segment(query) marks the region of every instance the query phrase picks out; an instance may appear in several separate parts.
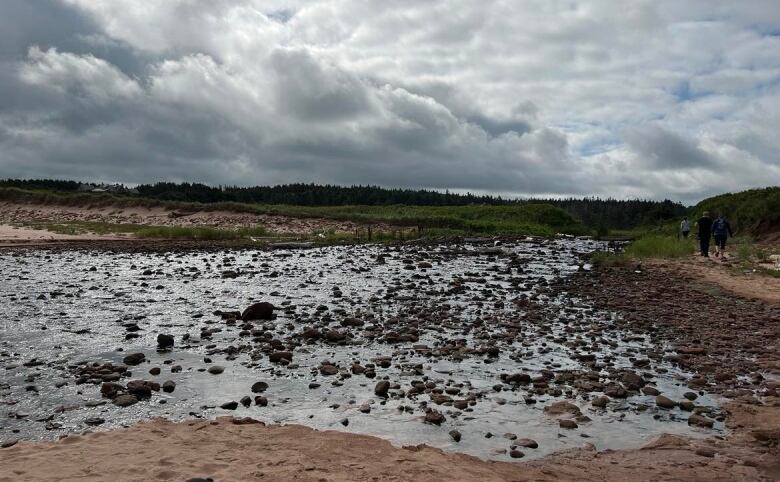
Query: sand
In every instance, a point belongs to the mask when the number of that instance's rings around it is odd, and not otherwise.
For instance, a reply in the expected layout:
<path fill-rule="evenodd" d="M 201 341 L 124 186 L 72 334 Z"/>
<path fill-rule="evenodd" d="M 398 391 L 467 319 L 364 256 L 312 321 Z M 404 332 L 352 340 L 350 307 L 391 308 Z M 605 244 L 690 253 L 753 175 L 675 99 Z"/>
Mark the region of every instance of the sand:
<path fill-rule="evenodd" d="M 359 229 L 364 231 L 366 227 L 353 222 L 316 218 L 302 218 L 278 215 L 243 213 L 224 211 L 209 211 L 181 212 L 160 207 L 147 208 L 143 207 L 88 207 L 22 204 L 3 202 L 0 205 L 0 225 L 10 226 L 15 225 L 23 225 L 34 222 L 48 222 L 67 223 L 88 222 L 118 224 L 132 224 L 156 226 L 207 226 L 230 229 L 261 226 L 278 235 L 310 235 L 316 232 L 353 233 Z M 376 223 L 371 226 L 376 232 L 410 229 L 391 226 L 381 223 Z M 28 240 L 35 241 L 37 237 L 31 236 Z"/>
<path fill-rule="evenodd" d="M 588 446 L 527 463 L 491 462 L 460 454 L 448 453 L 425 446 L 400 448 L 378 438 L 332 431 L 319 432 L 299 425 L 271 426 L 223 417 L 213 421 L 200 420 L 175 423 L 159 419 L 139 424 L 127 429 L 70 436 L 53 443 L 21 442 L 9 448 L 0 449 L 0 481 L 92 481 L 185 480 L 195 477 L 211 477 L 216 481 L 283 480 L 318 481 L 403 481 L 407 480 L 440 481 L 464 480 L 497 481 L 509 480 L 632 481 L 682 480 L 691 481 L 737 481 L 776 480 L 780 473 L 779 458 L 751 435 L 759 423 L 765 428 L 769 424 L 780 430 L 780 419 L 767 417 L 760 406 L 753 412 L 734 407 L 740 412 L 733 419 L 738 432 L 727 441 L 714 439 L 695 440 L 665 434 L 641 449 L 597 452 Z"/>
<path fill-rule="evenodd" d="M 683 275 L 690 278 L 695 278 L 717 286 L 724 290 L 749 299 L 759 299 L 769 303 L 780 304 L 780 278 L 775 278 L 758 273 L 742 271 L 734 267 L 728 259 L 724 263 L 714 257 L 706 258 L 698 256 L 678 260 L 661 260 L 651 261 L 651 263 L 676 275 Z"/>

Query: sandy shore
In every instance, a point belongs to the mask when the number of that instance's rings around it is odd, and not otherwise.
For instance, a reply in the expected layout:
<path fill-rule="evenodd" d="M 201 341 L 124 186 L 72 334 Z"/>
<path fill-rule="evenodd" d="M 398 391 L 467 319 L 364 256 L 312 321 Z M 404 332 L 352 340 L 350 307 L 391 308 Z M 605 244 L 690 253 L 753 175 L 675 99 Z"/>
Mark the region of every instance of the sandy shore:
<path fill-rule="evenodd" d="M 160 207 L 88 207 L 22 204 L 4 202 L 0 204 L 0 225 L 5 225 L 0 232 L 0 242 L 5 237 L 15 236 L 17 241 L 25 236 L 31 241 L 40 240 L 40 236 L 57 235 L 43 231 L 27 230 L 9 231 L 10 226 L 38 222 L 75 223 L 82 222 L 120 224 L 132 224 L 156 226 L 208 226 L 229 229 L 262 226 L 272 233 L 284 235 L 292 235 L 297 234 L 310 235 L 315 232 L 331 232 L 352 233 L 365 227 L 353 222 L 318 218 L 302 218 L 278 215 L 244 213 L 225 211 L 207 211 L 181 212 Z M 403 228 L 377 223 L 372 226 L 376 231 L 389 231 Z"/>
<path fill-rule="evenodd" d="M 527 463 L 488 462 L 470 456 L 450 453 L 424 446 L 398 448 L 379 438 L 330 431 L 320 432 L 301 426 L 268 426 L 224 417 L 214 421 L 196 421 L 177 423 L 159 420 L 139 424 L 127 429 L 71 436 L 54 443 L 20 443 L 0 451 L 3 469 L 0 481 L 89 481 L 186 480 L 197 477 L 210 477 L 217 481 L 278 480 L 320 481 L 420 481 L 478 480 L 483 481 L 647 481 L 670 480 L 701 481 L 738 481 L 775 480 L 780 474 L 777 458 L 771 453 L 761 453 L 762 442 L 755 437 L 758 419 L 766 420 L 762 408 L 753 413 L 742 411 L 733 419 L 738 432 L 728 440 L 695 440 L 665 435 L 638 450 L 597 452 L 586 447 Z M 772 418 L 775 427 L 780 428 L 779 419 Z"/>

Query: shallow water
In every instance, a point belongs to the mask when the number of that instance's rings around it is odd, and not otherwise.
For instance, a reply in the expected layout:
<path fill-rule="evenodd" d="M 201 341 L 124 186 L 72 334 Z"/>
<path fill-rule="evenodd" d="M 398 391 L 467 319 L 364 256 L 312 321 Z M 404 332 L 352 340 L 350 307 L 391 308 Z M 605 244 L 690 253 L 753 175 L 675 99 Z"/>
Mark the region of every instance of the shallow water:
<path fill-rule="evenodd" d="M 332 247 L 303 251 L 246 251 L 127 254 L 102 251 L 0 251 L 0 440 L 15 438 L 47 439 L 90 429 L 83 421 L 91 416 L 105 419 L 101 429 L 158 416 L 175 419 L 233 414 L 263 420 L 381 436 L 403 446 L 421 443 L 492 459 L 509 460 L 507 432 L 538 441 L 539 449 L 521 449 L 528 459 L 591 442 L 597 449 L 634 447 L 661 433 L 710 434 L 724 430 L 720 422 L 711 430 L 693 429 L 686 424 L 687 412 L 657 409 L 653 398 L 639 394 L 612 401 L 606 410 L 591 408 L 587 393 L 563 382 L 542 388 L 501 386 L 500 373 L 587 370 L 606 378 L 617 369 L 632 369 L 639 358 L 650 364 L 634 369 L 672 400 L 682 400 L 687 375 L 662 359 L 666 349 L 644 334 L 626 333 L 615 324 L 618 314 L 601 311 L 549 289 L 547 284 L 581 269 L 581 256 L 599 246 L 592 240 L 526 241 L 500 247 L 503 252 L 478 254 L 483 246 Z M 150 362 L 131 368 L 133 379 L 177 382 L 174 393 L 155 392 L 151 399 L 122 409 L 101 398 L 100 385 L 78 384 L 72 368 L 80 362 L 109 361 L 120 363 L 125 354 L 142 351 Z M 255 301 L 269 301 L 280 308 L 274 321 L 252 322 L 288 347 L 295 344 L 293 365 L 273 365 L 261 350 L 266 342 L 240 335 L 242 322 L 230 326 L 212 312 L 242 309 Z M 413 380 L 434 381 L 437 387 L 461 390 L 453 399 L 472 398 L 467 410 L 434 404 L 427 394 L 383 399 L 374 395 L 374 384 L 384 378 L 408 391 Z M 298 336 L 305 326 L 337 326 L 346 315 L 378 328 L 374 333 L 359 327 L 346 328 L 353 337 L 341 345 L 319 341 L 307 344 Z M 545 414 L 542 407 L 563 399 L 576 403 L 590 420 L 580 423 L 577 430 L 560 429 L 556 419 Z M 250 394 L 253 382 L 267 381 L 268 407 L 252 406 L 231 411 L 214 407 Z M 353 360 L 366 365 L 378 357 L 393 357 L 389 368 L 376 367 L 376 379 L 348 373 Z M 423 402 L 446 415 L 442 426 L 423 423 Z M 413 327 L 420 339 L 393 344 L 381 337 Z M 175 334 L 176 346 L 168 352 L 155 351 L 157 333 Z M 341 366 L 343 375 L 323 376 L 316 370 L 324 359 Z M 582 353 L 596 353 L 596 366 L 586 368 L 577 356 Z M 127 323 L 138 323 L 140 337 L 125 341 Z M 703 393 L 694 403 L 718 411 L 715 402 Z M 501 347 L 498 358 L 478 351 L 485 345 Z M 223 374 L 213 376 L 204 370 L 213 363 L 226 367 Z M 437 353 L 436 349 L 455 343 L 470 349 Z M 203 328 L 220 329 L 209 338 L 199 339 Z M 456 444 L 448 433 L 457 428 L 463 438 Z M 527 317 L 529 301 L 542 317 Z M 370 414 L 357 410 L 363 403 L 371 403 Z M 163 368 L 157 377 L 147 373 L 151 367 Z M 433 356 L 415 345 L 426 345 L 434 350 Z M 175 364 L 184 367 L 180 374 L 169 371 Z M 223 276 L 228 271 L 238 272 L 235 278 Z"/>

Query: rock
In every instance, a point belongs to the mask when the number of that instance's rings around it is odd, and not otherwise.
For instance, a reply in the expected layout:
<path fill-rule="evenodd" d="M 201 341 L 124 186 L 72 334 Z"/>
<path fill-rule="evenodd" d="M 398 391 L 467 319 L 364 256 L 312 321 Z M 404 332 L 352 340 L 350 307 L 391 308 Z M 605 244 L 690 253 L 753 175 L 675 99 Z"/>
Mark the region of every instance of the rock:
<path fill-rule="evenodd" d="M 238 402 L 234 401 L 230 401 L 230 402 L 223 403 L 220 407 L 222 409 L 229 410 L 233 410 L 237 409 L 238 405 Z"/>
<path fill-rule="evenodd" d="M 154 376 L 156 376 L 160 374 L 161 373 L 161 369 L 158 367 L 153 367 L 153 368 L 149 370 L 149 373 Z"/>
<path fill-rule="evenodd" d="M 141 364 L 145 361 L 145 355 L 142 353 L 135 353 L 128 355 L 123 358 L 123 362 L 124 364 L 133 366 Z"/>
<path fill-rule="evenodd" d="M 103 424 L 105 421 L 105 419 L 98 417 L 90 417 L 86 419 L 85 419 L 84 423 L 88 425 L 94 426 Z"/>
<path fill-rule="evenodd" d="M 683 394 L 684 397 L 689 400 L 692 401 L 696 400 L 698 397 L 699 396 L 695 393 L 690 391 Z"/>
<path fill-rule="evenodd" d="M 688 420 L 688 424 L 693 426 L 697 426 L 707 428 L 712 428 L 714 424 L 714 421 L 698 414 L 693 413 L 689 416 Z"/>
<path fill-rule="evenodd" d="M 340 423 L 345 427 L 349 425 L 349 421 L 348 418 L 345 418 L 340 421 Z"/>
<path fill-rule="evenodd" d="M 520 458 L 524 457 L 525 454 L 522 452 L 518 450 L 514 449 L 509 452 L 510 457 L 513 458 Z"/>
<path fill-rule="evenodd" d="M 594 398 L 591 402 L 593 406 L 598 408 L 602 408 L 606 407 L 609 401 L 609 398 L 605 396 L 599 396 Z"/>
<path fill-rule="evenodd" d="M 706 447 L 700 447 L 695 450 L 695 454 L 699 455 L 700 456 L 711 458 L 715 456 L 716 455 L 716 451 L 714 449 Z"/>
<path fill-rule="evenodd" d="M 446 420 L 443 414 L 434 410 L 430 410 L 432 411 L 427 412 L 425 418 L 425 422 L 432 424 L 439 425 Z"/>
<path fill-rule="evenodd" d="M 560 428 L 569 429 L 574 429 L 578 428 L 578 424 L 573 420 L 565 419 L 559 421 L 559 424 Z"/>
<path fill-rule="evenodd" d="M 121 407 L 125 407 L 133 405 L 139 401 L 137 397 L 131 394 L 122 394 L 113 399 L 112 403 L 117 406 Z"/>
<path fill-rule="evenodd" d="M 162 384 L 162 390 L 167 393 L 171 393 L 175 390 L 176 384 L 174 381 L 170 380 L 166 381 Z"/>
<path fill-rule="evenodd" d="M 679 406 L 681 410 L 688 411 L 693 411 L 696 407 L 694 403 L 692 401 L 688 400 L 683 400 L 678 403 Z"/>
<path fill-rule="evenodd" d="M 259 406 L 264 407 L 268 405 L 268 401 L 266 397 L 257 395 L 259 396 L 255 396 L 254 400 L 256 405 Z"/>
<path fill-rule="evenodd" d="M 377 396 L 383 397 L 387 397 L 390 386 L 390 382 L 385 380 L 381 381 L 379 381 L 376 385 L 374 391 Z"/>
<path fill-rule="evenodd" d="M 104 398 L 108 398 L 112 399 L 116 397 L 118 393 L 124 391 L 125 387 L 118 383 L 111 382 L 107 382 L 102 384 L 101 389 L 101 394 Z"/>
<path fill-rule="evenodd" d="M 628 394 L 624 387 L 619 384 L 615 383 L 607 386 L 604 390 L 604 394 L 612 398 L 626 398 Z"/>
<path fill-rule="evenodd" d="M 248 407 L 251 405 L 252 401 L 251 397 L 247 396 L 245 396 L 240 399 L 241 406 L 242 404 L 244 407 Z"/>
<path fill-rule="evenodd" d="M 634 372 L 627 372 L 623 374 L 621 380 L 626 389 L 631 390 L 638 390 L 646 384 L 643 378 Z"/>
<path fill-rule="evenodd" d="M 581 413 L 579 407 L 567 401 L 560 401 L 544 407 L 544 412 L 550 415 L 556 416 L 565 414 L 580 415 Z"/>
<path fill-rule="evenodd" d="M 651 396 L 656 396 L 660 395 L 660 391 L 653 387 L 649 386 L 646 386 L 642 388 L 642 392 L 646 395 Z"/>
<path fill-rule="evenodd" d="M 0 444 L 0 448 L 9 448 L 17 444 L 18 443 L 18 439 L 9 439 L 11 440 L 6 440 L 1 442 Z"/>
<path fill-rule="evenodd" d="M 222 374 L 224 371 L 224 367 L 219 365 L 213 365 L 208 368 L 208 372 L 211 374 L 215 375 Z"/>
<path fill-rule="evenodd" d="M 127 383 L 127 392 L 139 398 L 147 398 L 151 397 L 151 391 L 160 391 L 160 386 L 158 383 L 149 381 L 141 380 L 134 380 Z"/>
<path fill-rule="evenodd" d="M 668 409 L 672 409 L 676 407 L 677 403 L 667 397 L 659 394 L 656 398 L 656 405 L 661 408 Z"/>
<path fill-rule="evenodd" d="M 339 374 L 339 368 L 333 365 L 322 365 L 319 369 L 320 373 L 325 376 L 329 376 Z"/>
<path fill-rule="evenodd" d="M 529 374 L 525 373 L 519 373 L 515 374 L 509 375 L 504 378 L 505 383 L 516 384 L 527 384 L 531 382 L 531 378 Z"/>
<path fill-rule="evenodd" d="M 514 444 L 518 446 L 534 449 L 538 448 L 538 443 L 534 440 L 526 438 L 521 438 L 523 439 L 519 439 L 515 440 Z"/>
<path fill-rule="evenodd" d="M 460 432 L 457 430 L 451 430 L 449 433 L 450 437 L 456 442 L 460 442 L 461 438 L 462 437 Z"/>
<path fill-rule="evenodd" d="M 751 435 L 758 441 L 764 443 L 768 445 L 776 445 L 780 444 L 780 429 L 760 429 L 758 430 L 752 430 Z"/>
<path fill-rule="evenodd" d="M 241 317 L 242 321 L 263 320 L 271 320 L 273 317 L 273 312 L 275 308 L 270 302 L 260 302 L 251 305 L 242 312 Z"/>
<path fill-rule="evenodd" d="M 252 393 L 261 393 L 265 391 L 268 387 L 267 383 L 262 381 L 258 381 L 253 384 L 251 388 Z"/>
<path fill-rule="evenodd" d="M 291 362 L 293 358 L 293 353 L 288 351 L 277 351 L 279 352 L 274 352 L 269 355 L 269 361 L 273 363 Z"/>
<path fill-rule="evenodd" d="M 359 407 L 359 411 L 362 413 L 367 414 L 371 412 L 371 408 L 369 404 L 368 403 L 364 403 Z"/>
<path fill-rule="evenodd" d="M 174 346 L 174 338 L 172 335 L 164 334 L 158 334 L 157 338 L 157 342 L 158 348 L 164 349 L 168 349 Z"/>

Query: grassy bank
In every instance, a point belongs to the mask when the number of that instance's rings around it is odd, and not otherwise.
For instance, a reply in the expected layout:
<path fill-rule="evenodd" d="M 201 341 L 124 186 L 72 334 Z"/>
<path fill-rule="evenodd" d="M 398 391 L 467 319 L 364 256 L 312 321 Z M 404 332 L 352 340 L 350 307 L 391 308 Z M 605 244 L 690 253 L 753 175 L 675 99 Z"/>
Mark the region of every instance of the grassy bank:
<path fill-rule="evenodd" d="M 286 216 L 300 218 L 317 218 L 352 222 L 364 225 L 382 224 L 415 228 L 421 236 L 429 236 L 444 232 L 455 234 L 498 234 L 519 235 L 526 234 L 548 236 L 558 233 L 575 234 L 588 234 L 587 230 L 570 215 L 561 209 L 546 204 L 439 206 L 411 206 L 401 205 L 379 206 L 306 206 L 224 203 L 202 204 L 164 201 L 108 194 L 78 193 L 60 193 L 49 191 L 24 190 L 15 188 L 0 188 L 0 200 L 18 203 L 68 206 L 90 208 L 112 207 L 121 208 L 139 207 L 152 208 L 159 207 L 184 213 L 192 213 L 200 211 L 219 211 Z"/>
<path fill-rule="evenodd" d="M 656 258 L 678 258 L 688 256 L 695 252 L 694 242 L 690 239 L 679 239 L 675 236 L 656 234 L 645 234 L 629 244 L 623 251 L 618 253 L 598 252 L 594 253 L 591 259 L 593 264 L 599 266 L 615 266 L 626 265 L 635 260 L 640 260 Z"/>

